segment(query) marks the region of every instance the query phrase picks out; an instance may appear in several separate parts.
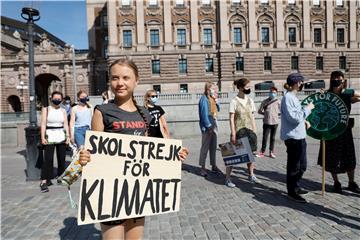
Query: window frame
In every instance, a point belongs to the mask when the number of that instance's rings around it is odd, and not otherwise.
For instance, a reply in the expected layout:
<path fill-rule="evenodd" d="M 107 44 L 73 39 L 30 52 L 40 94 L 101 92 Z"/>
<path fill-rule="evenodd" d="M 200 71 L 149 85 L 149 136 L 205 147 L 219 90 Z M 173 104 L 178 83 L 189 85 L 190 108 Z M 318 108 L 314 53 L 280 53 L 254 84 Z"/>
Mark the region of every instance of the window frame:
<path fill-rule="evenodd" d="M 324 70 L 324 60 L 323 56 L 316 56 L 315 63 L 316 66 L 315 67 L 316 71 L 321 72 Z M 317 61 L 319 60 L 321 59 L 321 61 Z"/>
<path fill-rule="evenodd" d="M 235 72 L 244 72 L 244 57 L 240 56 L 236 56 L 235 59 Z M 239 65 L 239 69 L 238 68 Z M 239 64 L 238 63 L 239 61 Z"/>
<path fill-rule="evenodd" d="M 264 56 L 264 63 L 263 68 L 264 66 L 264 72 L 271 72 L 272 70 L 272 57 L 270 56 Z M 268 61 L 269 60 L 271 61 Z"/>
<path fill-rule="evenodd" d="M 206 57 L 205 60 L 205 72 L 206 74 L 210 74 L 214 73 L 214 58 L 210 57 Z M 211 65 L 208 67 L 209 62 Z"/>
<path fill-rule="evenodd" d="M 211 28 L 205 27 L 207 28 L 203 28 L 203 44 L 206 46 L 212 46 L 213 44 L 213 38 L 212 33 L 213 35 L 213 29 Z M 206 41 L 204 40 L 208 40 L 208 37 L 210 36 L 210 43 L 209 43 Z M 210 34 L 209 33 L 210 31 Z"/>
<path fill-rule="evenodd" d="M 151 47 L 155 48 L 160 46 L 160 29 L 150 29 L 149 36 L 150 34 L 150 47 Z M 157 36 L 157 45 L 153 44 L 153 36 Z M 157 32 L 157 35 L 152 34 L 153 32 Z"/>
<path fill-rule="evenodd" d="M 297 56 L 291 56 L 291 71 L 299 71 L 299 57 Z M 296 58 L 296 64 L 294 65 L 293 59 L 294 61 Z"/>
<path fill-rule="evenodd" d="M 123 37 L 122 35 L 123 39 L 122 39 L 123 41 L 123 47 L 126 48 L 132 48 L 133 46 L 133 37 L 132 30 L 128 29 L 125 29 L 122 31 L 123 35 L 122 33 Z M 130 45 L 127 45 L 125 40 L 128 40 L 128 36 L 125 36 L 125 33 L 129 33 L 130 31 Z"/>
<path fill-rule="evenodd" d="M 177 46 L 183 47 L 186 46 L 187 42 L 185 41 L 187 41 L 186 36 L 186 29 L 184 28 L 178 28 L 176 31 L 176 42 Z M 179 42 L 179 32 L 180 32 L 184 33 L 182 37 L 181 35 L 181 39 L 184 42 L 180 41 L 182 42 Z"/>
<path fill-rule="evenodd" d="M 160 59 L 152 59 L 151 62 L 151 69 L 152 75 L 160 75 L 161 71 L 160 66 Z M 158 69 L 158 72 L 155 71 Z"/>
<path fill-rule="evenodd" d="M 188 73 L 188 69 L 187 60 L 186 58 L 179 58 L 178 61 L 178 71 L 180 75 L 186 75 Z M 185 69 L 185 71 L 182 71 L 182 69 Z M 185 66 L 185 68 L 184 68 L 181 66 Z"/>

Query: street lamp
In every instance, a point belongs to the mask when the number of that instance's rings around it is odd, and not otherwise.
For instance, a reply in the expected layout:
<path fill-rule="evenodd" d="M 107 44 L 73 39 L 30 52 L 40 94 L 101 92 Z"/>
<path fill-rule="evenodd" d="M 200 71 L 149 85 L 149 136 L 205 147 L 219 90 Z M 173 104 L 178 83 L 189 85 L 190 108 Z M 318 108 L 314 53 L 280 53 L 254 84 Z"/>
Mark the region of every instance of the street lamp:
<path fill-rule="evenodd" d="M 35 84 L 34 75 L 34 57 L 33 34 L 33 28 L 34 22 L 40 19 L 39 11 L 37 9 L 26 7 L 22 9 L 21 17 L 27 21 L 28 27 L 28 43 L 29 65 L 29 97 L 30 103 L 29 126 L 25 128 L 26 136 L 26 161 L 27 165 L 26 174 L 26 180 L 39 180 L 40 175 L 40 171 L 35 167 L 36 163 L 39 153 L 37 146 L 40 139 L 39 134 L 39 129 L 37 125 L 36 108 Z"/>
<path fill-rule="evenodd" d="M 76 64 L 75 60 L 76 60 L 75 50 L 75 46 L 73 45 L 71 45 L 72 53 L 72 59 L 73 75 L 73 81 L 74 97 L 74 102 L 78 101 L 77 100 L 77 95 L 76 78 Z"/>

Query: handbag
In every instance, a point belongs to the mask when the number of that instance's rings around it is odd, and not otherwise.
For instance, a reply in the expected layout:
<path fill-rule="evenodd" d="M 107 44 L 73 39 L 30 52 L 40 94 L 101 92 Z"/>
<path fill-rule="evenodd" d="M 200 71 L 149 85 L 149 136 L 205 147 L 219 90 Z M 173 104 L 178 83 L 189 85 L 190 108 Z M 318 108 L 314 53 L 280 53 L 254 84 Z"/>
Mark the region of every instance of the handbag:
<path fill-rule="evenodd" d="M 45 136 L 47 140 L 48 144 L 58 144 L 62 143 L 66 141 L 66 133 L 64 128 L 49 128 L 51 129 L 46 129 L 45 134 Z"/>

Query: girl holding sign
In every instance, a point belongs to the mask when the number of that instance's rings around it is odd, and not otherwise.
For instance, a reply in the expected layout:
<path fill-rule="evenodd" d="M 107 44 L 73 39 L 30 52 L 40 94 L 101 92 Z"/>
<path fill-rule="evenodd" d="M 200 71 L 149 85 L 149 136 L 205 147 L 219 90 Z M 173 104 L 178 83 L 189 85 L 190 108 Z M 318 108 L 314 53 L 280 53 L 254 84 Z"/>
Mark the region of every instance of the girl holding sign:
<path fill-rule="evenodd" d="M 110 81 L 111 89 L 115 96 L 114 101 L 103 105 L 99 105 L 95 108 L 92 123 L 92 130 L 133 135 L 146 136 L 148 131 L 151 118 L 149 112 L 144 108 L 138 106 L 133 96 L 134 90 L 138 84 L 139 80 L 138 68 L 132 60 L 122 59 L 116 61 L 110 65 L 109 74 L 110 72 Z M 103 239 L 140 239 L 143 237 L 144 225 L 144 217 L 129 219 L 119 220 L 101 223 Z M 81 150 L 79 160 L 81 165 L 86 165 L 90 160 L 90 153 L 86 150 Z M 180 151 L 180 157 L 183 161 L 187 156 L 189 152 L 185 148 Z M 127 123 L 138 123 L 140 122 L 143 124 L 124 124 Z"/>
<path fill-rule="evenodd" d="M 360 188 L 354 180 L 356 161 L 354 141 L 352 133 L 352 129 L 354 126 L 354 119 L 349 117 L 349 122 L 347 128 L 344 133 L 332 140 L 326 140 L 325 154 L 326 158 L 325 170 L 331 173 L 334 181 L 333 191 L 336 193 L 342 194 L 342 188 L 337 176 L 337 174 L 346 172 L 349 180 L 348 187 L 349 190 L 356 193 L 360 193 Z M 335 71 L 331 73 L 329 92 L 336 94 L 343 100 L 350 114 L 352 103 L 360 102 L 360 93 L 353 90 L 355 89 L 346 89 L 346 82 L 344 79 L 344 74 L 340 71 Z M 322 145 L 321 143 L 318 160 L 318 164 L 322 166 Z"/>

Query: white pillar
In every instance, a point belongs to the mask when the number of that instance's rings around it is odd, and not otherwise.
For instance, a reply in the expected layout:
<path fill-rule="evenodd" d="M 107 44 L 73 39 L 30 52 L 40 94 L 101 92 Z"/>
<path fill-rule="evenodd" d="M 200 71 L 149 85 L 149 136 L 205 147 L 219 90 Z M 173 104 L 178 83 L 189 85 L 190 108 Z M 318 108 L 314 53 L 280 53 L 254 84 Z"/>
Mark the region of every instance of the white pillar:
<path fill-rule="evenodd" d="M 108 0 L 107 3 L 107 7 L 108 27 L 108 53 L 109 55 L 112 53 L 116 52 L 118 49 L 118 32 L 117 25 L 116 6 L 116 2 L 111 0 Z"/>
<path fill-rule="evenodd" d="M 171 9 L 171 1 L 167 0 L 165 0 L 164 2 L 163 0 L 164 8 L 163 6 L 164 18 L 164 31 L 165 41 L 164 50 L 173 50 L 174 48 L 174 46 L 172 38 L 173 29 L 172 28 Z"/>
<path fill-rule="evenodd" d="M 227 19 L 228 19 L 227 14 L 227 2 L 225 1 L 220 1 L 219 5 L 220 7 L 220 11 L 219 9 L 220 15 L 220 29 L 217 30 L 220 31 L 221 40 L 221 44 L 220 45 L 222 49 L 225 48 L 230 48 L 229 29 L 229 25 Z"/>
<path fill-rule="evenodd" d="M 276 47 L 279 48 L 284 48 L 285 46 L 284 32 L 284 28 L 283 9 L 283 5 L 282 1 L 276 1 L 276 26 L 277 36 Z"/>
<path fill-rule="evenodd" d="M 258 45 L 257 32 L 258 32 L 256 19 L 255 12 L 255 1 L 251 0 L 249 0 L 248 3 L 248 12 L 249 22 L 248 26 L 249 36 L 249 48 L 254 48 L 258 47 Z"/>
<path fill-rule="evenodd" d="M 191 0 L 190 3 L 190 8 L 191 26 L 191 49 L 194 50 L 200 49 L 199 38 L 199 31 L 198 12 L 198 6 L 197 1 L 193 0 Z"/>
<path fill-rule="evenodd" d="M 350 48 L 357 48 L 356 33 L 357 35 L 356 24 L 356 0 L 350 0 L 349 12 L 350 18 L 350 22 L 349 26 L 350 36 L 349 40 L 350 44 Z M 359 3 L 360 5 L 360 2 Z"/>
<path fill-rule="evenodd" d="M 326 43 L 327 41 L 326 47 L 329 48 L 333 48 L 335 47 L 334 42 L 334 31 L 333 26 L 334 28 L 333 21 L 333 1 L 331 0 L 327 1 L 325 1 L 326 7 Z"/>
<path fill-rule="evenodd" d="M 306 48 L 311 48 L 312 45 L 311 40 L 310 20 L 310 1 L 304 0 L 306 1 L 302 1 L 303 7 L 303 22 L 302 26 L 303 38 L 303 47 Z"/>
<path fill-rule="evenodd" d="M 147 49 L 145 45 L 145 34 L 144 15 L 144 7 L 143 0 L 136 0 L 136 11 L 137 29 L 137 38 L 136 36 L 137 42 L 137 51 L 146 51 Z"/>

